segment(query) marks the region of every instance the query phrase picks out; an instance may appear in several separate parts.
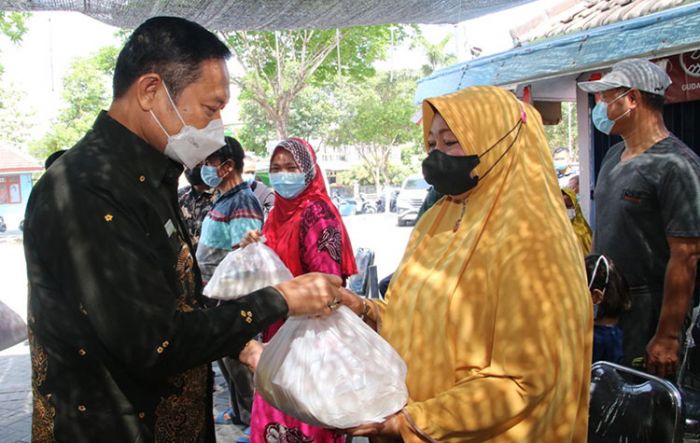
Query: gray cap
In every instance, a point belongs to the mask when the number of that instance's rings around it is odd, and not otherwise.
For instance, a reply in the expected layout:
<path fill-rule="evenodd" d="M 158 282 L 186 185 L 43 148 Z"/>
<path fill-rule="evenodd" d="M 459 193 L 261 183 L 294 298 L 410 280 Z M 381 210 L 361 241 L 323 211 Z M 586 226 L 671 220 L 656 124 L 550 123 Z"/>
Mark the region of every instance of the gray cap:
<path fill-rule="evenodd" d="M 629 59 L 617 63 L 613 66 L 611 71 L 605 75 L 599 80 L 583 82 L 577 84 L 583 90 L 590 93 L 596 93 L 618 88 L 632 88 L 653 94 L 663 96 L 666 90 L 671 83 L 671 79 L 663 69 L 654 63 L 641 59 Z"/>

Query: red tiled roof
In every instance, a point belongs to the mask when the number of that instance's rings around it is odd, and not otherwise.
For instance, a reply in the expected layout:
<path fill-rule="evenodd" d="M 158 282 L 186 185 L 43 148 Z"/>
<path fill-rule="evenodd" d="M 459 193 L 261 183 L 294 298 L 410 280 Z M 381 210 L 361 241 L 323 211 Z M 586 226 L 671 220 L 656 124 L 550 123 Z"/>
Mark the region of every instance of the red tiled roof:
<path fill-rule="evenodd" d="M 693 3 L 693 1 L 681 0 L 558 0 L 547 8 L 537 17 L 510 30 L 510 34 L 516 45 L 535 40 L 539 40 L 585 30 L 621 21 L 640 17 L 687 3 Z"/>
<path fill-rule="evenodd" d="M 43 168 L 39 161 L 38 161 L 29 155 L 15 148 L 0 146 L 0 173 L 6 174 L 7 173 L 30 172 L 38 172 L 43 170 Z"/>

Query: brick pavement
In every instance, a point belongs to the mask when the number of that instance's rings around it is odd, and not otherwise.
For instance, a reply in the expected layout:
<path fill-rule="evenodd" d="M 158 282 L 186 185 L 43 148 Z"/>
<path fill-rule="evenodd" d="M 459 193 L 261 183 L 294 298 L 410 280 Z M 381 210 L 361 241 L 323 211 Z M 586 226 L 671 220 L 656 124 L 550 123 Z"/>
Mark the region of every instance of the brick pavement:
<path fill-rule="evenodd" d="M 12 355 L 0 355 L 0 443 L 30 442 L 31 418 L 31 385 L 30 378 L 31 370 L 28 352 Z M 21 351 L 22 344 L 11 349 Z"/>

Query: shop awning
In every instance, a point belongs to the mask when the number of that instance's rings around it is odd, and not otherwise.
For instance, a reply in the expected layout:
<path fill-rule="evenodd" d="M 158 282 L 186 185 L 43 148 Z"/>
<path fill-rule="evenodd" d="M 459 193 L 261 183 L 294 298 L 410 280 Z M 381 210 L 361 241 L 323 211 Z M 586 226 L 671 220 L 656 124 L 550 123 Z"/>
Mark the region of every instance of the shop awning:
<path fill-rule="evenodd" d="M 442 69 L 419 81 L 415 98 L 417 104 L 425 98 L 447 94 L 473 85 L 491 85 L 510 86 L 569 75 L 607 67 L 620 60 L 633 57 L 656 58 L 700 48 L 700 4 L 695 3 L 646 16 L 512 49 L 505 52 L 461 63 Z"/>
<path fill-rule="evenodd" d="M 149 17 L 160 15 L 178 16 L 190 19 L 212 30 L 224 31 L 237 30 L 269 30 L 315 28 L 341 28 L 353 26 L 398 23 L 454 23 L 523 4 L 533 0 L 294 0 L 218 0 L 198 1 L 176 0 L 0 0 L 0 10 L 53 11 L 77 11 L 114 26 L 133 29 Z"/>

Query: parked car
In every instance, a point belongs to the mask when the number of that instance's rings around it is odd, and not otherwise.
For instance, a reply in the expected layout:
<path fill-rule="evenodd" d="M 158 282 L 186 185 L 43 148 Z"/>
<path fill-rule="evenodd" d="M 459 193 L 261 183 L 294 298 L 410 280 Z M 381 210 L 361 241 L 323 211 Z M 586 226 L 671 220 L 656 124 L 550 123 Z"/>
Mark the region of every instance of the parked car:
<path fill-rule="evenodd" d="M 7 228 L 6 224 L 3 217 L 1 215 L 0 218 L 0 232 L 5 232 Z"/>
<path fill-rule="evenodd" d="M 425 180 L 422 175 L 412 175 L 405 179 L 399 192 L 396 200 L 396 204 L 398 215 L 397 222 L 400 227 L 410 223 L 415 223 L 418 212 L 428 192 L 429 185 Z"/>

